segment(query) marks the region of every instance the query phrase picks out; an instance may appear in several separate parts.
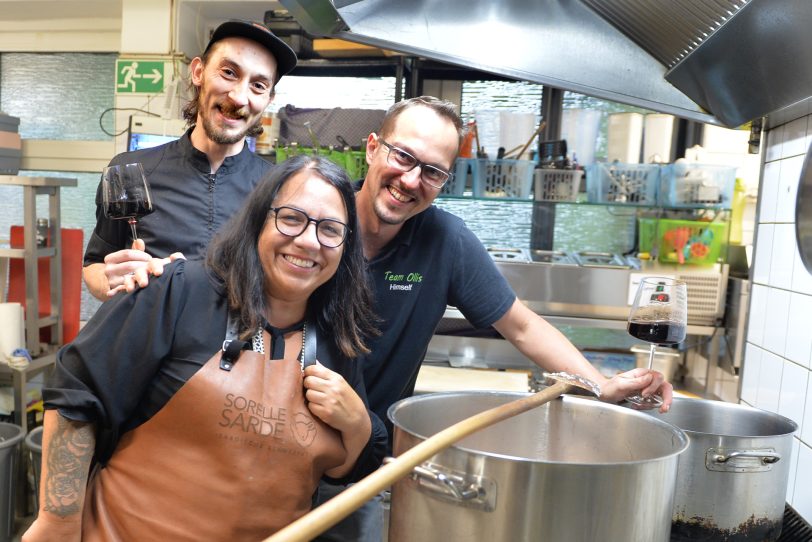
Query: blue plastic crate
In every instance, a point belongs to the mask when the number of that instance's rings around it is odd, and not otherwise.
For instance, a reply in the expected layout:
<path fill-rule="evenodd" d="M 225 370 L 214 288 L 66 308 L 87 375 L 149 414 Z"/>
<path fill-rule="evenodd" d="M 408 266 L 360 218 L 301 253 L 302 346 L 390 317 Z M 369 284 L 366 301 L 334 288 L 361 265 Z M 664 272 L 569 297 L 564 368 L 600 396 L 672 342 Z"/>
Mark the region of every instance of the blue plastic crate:
<path fill-rule="evenodd" d="M 468 179 L 471 179 L 471 186 L 473 186 L 474 182 L 478 175 L 479 163 L 478 159 L 464 158 L 457 158 L 454 168 L 454 175 L 443 187 L 440 193 L 441 195 L 462 196 L 468 183 Z"/>
<path fill-rule="evenodd" d="M 596 163 L 586 167 L 588 201 L 595 203 L 616 203 L 629 205 L 654 206 L 658 204 L 657 192 L 659 183 L 660 167 L 655 164 L 648 164 Z"/>
<path fill-rule="evenodd" d="M 547 169 L 539 169 L 535 170 L 534 199 L 537 201 L 577 201 L 578 192 L 583 171 L 579 170 Z"/>
<path fill-rule="evenodd" d="M 730 209 L 732 204 L 736 170 L 734 167 L 711 165 L 676 163 L 662 167 L 660 194 L 660 204 L 664 206 L 683 208 L 701 208 L 708 207 Z"/>
<path fill-rule="evenodd" d="M 531 195 L 535 162 L 528 160 L 502 159 L 493 160 L 483 159 L 478 159 L 478 169 L 477 174 L 474 178 L 473 193 L 475 197 L 510 199 L 527 199 Z"/>

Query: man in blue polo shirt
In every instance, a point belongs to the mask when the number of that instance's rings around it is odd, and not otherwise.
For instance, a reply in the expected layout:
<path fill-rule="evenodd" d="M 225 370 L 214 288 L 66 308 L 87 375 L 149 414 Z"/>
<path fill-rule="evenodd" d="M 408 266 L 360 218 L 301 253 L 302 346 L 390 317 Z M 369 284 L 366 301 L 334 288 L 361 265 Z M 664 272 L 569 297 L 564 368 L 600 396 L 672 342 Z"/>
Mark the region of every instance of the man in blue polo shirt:
<path fill-rule="evenodd" d="M 428 96 L 401 101 L 388 110 L 379 133 L 369 135 L 365 155 L 370 168 L 356 196 L 363 245 L 376 298 L 375 310 L 382 319 L 381 336 L 369 342 L 371 352 L 364 360 L 364 377 L 371 409 L 392 429 L 386 416 L 389 406 L 413 393 L 416 378 L 431 337 L 448 304 L 457 307 L 475 328 L 492 326 L 523 354 L 545 370 L 579 374 L 601 385 L 604 401 L 617 402 L 634 393 L 660 394 L 664 400 L 662 411 L 669 409 L 673 390 L 660 373 L 639 368 L 609 380 L 603 377 L 559 331 L 523 304 L 502 277 L 483 245 L 459 218 L 432 205 L 449 176 L 461 142 L 463 127 L 454 105 Z M 327 533 L 319 540 L 381 541 L 382 508 L 373 500 Z M 319 500 L 324 502 L 333 488 L 322 486 Z"/>

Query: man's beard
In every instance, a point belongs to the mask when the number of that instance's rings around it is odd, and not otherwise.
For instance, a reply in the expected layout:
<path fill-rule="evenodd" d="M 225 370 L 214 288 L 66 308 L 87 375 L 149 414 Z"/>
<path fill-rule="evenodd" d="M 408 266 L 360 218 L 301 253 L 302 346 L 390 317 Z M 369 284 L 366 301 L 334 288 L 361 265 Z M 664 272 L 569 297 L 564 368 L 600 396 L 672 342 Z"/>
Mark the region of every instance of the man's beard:
<path fill-rule="evenodd" d="M 248 126 L 244 129 L 234 133 L 227 132 L 217 125 L 208 114 L 203 117 L 203 127 L 206 134 L 209 139 L 218 144 L 227 145 L 236 144 L 243 140 L 246 135 L 256 135 L 262 131 L 261 117 L 256 120 L 253 124 Z M 228 102 L 225 102 L 219 105 L 221 111 L 225 116 L 233 118 L 245 118 L 247 115 Z"/>
<path fill-rule="evenodd" d="M 392 225 L 398 225 L 404 223 L 408 217 L 401 215 L 396 215 L 393 217 L 391 212 L 386 208 L 385 204 L 376 199 L 373 201 L 373 210 L 380 221 L 385 224 Z"/>

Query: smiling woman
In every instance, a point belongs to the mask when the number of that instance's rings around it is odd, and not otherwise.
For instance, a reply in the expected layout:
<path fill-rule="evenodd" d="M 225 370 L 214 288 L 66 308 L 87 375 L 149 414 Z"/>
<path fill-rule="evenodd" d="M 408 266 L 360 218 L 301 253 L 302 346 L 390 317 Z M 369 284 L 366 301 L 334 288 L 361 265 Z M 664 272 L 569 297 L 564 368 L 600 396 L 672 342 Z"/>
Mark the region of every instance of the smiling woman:
<path fill-rule="evenodd" d="M 367 350 L 365 340 L 376 332 L 364 275 L 353 189 L 345 171 L 325 159 L 300 156 L 278 166 L 259 186 L 210 247 L 206 262 L 178 260 L 147 286 L 106 302 L 73 342 L 60 351 L 55 371 L 43 391 L 46 406 L 40 514 L 25 537 L 31 541 L 82 536 L 116 539 L 263 539 L 304 513 L 311 507 L 311 497 L 322 476 L 344 483 L 359 479 L 379 466 L 387 440 L 383 424 L 368 412 L 361 368 L 354 358 Z M 279 210 L 301 217 L 294 231 L 289 220 L 278 227 Z"/>

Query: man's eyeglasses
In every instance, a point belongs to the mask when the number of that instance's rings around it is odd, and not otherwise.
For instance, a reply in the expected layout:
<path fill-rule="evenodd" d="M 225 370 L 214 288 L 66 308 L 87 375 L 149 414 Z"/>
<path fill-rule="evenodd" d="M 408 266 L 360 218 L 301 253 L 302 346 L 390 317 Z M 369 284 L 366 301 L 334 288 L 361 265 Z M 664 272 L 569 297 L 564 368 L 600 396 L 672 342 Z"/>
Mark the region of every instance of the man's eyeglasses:
<path fill-rule="evenodd" d="M 444 185 L 453 175 L 453 174 L 419 160 L 411 154 L 404 150 L 388 143 L 381 138 L 379 140 L 388 150 L 387 160 L 388 164 L 404 172 L 408 172 L 419 166 L 421 170 L 421 179 L 430 186 L 437 189 L 441 189 Z"/>
<path fill-rule="evenodd" d="M 333 248 L 340 246 L 345 240 L 350 229 L 346 224 L 334 219 L 314 219 L 308 216 L 304 211 L 289 206 L 282 206 L 269 209 L 275 213 L 275 225 L 278 231 L 284 235 L 291 237 L 296 237 L 304 233 L 311 221 L 315 224 L 317 241 L 324 247 Z"/>

